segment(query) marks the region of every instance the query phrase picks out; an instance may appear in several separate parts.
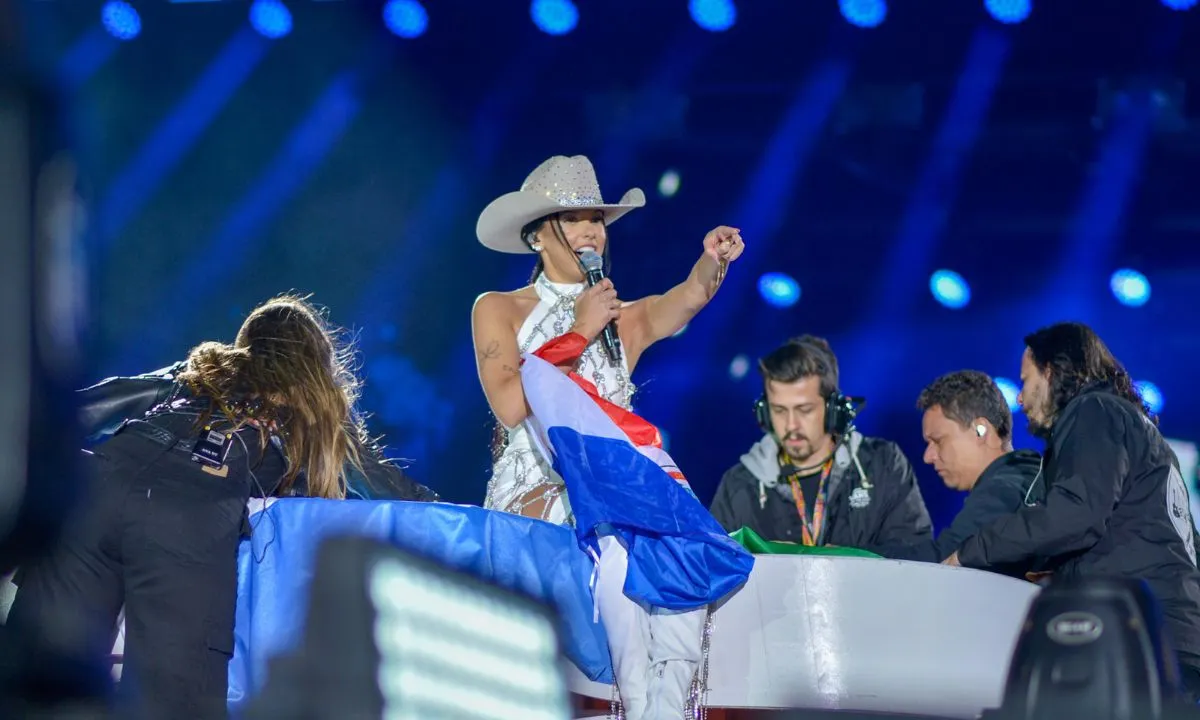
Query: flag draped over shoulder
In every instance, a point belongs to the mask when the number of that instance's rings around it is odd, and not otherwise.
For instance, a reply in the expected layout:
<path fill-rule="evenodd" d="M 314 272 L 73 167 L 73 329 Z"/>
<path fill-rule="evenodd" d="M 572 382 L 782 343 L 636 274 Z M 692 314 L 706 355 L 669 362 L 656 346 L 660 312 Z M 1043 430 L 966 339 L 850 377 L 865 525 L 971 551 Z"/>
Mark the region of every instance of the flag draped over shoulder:
<path fill-rule="evenodd" d="M 576 521 L 576 535 L 582 544 L 598 554 L 598 536 L 609 533 L 620 535 L 628 548 L 628 570 L 624 591 L 632 599 L 663 609 L 684 610 L 712 604 L 744 584 L 753 566 L 753 556 L 732 539 L 695 497 L 669 455 L 661 447 L 661 440 L 655 427 L 636 415 L 602 399 L 585 379 L 567 375 L 535 354 L 524 354 L 521 369 L 522 382 L 532 414 L 533 440 L 563 479 Z"/>

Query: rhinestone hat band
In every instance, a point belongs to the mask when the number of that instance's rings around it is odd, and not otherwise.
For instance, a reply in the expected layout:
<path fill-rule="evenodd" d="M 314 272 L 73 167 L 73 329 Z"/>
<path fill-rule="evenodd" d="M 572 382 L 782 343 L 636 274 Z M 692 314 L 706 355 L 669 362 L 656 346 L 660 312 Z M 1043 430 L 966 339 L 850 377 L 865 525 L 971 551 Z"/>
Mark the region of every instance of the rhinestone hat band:
<path fill-rule="evenodd" d="M 557 204 L 567 207 L 581 207 L 604 204 L 593 166 L 585 159 L 566 159 L 554 158 L 544 163 L 531 174 L 522 185 L 521 191 L 541 194 Z"/>

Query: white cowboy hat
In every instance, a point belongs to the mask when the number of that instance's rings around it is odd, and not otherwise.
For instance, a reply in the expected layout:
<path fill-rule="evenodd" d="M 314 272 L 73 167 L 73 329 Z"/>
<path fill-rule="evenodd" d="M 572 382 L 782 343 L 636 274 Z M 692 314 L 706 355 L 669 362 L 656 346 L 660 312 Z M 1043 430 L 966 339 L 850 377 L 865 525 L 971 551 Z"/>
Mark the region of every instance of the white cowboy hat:
<path fill-rule="evenodd" d="M 598 209 L 603 211 L 606 225 L 611 224 L 631 210 L 645 205 L 645 196 L 641 189 L 634 188 L 625 193 L 618 204 L 604 204 L 593 166 L 587 157 L 580 155 L 575 157 L 555 156 L 542 163 L 526 178 L 519 191 L 507 193 L 491 202 L 482 212 L 477 222 L 477 235 L 480 242 L 490 249 L 506 253 L 527 254 L 533 252 L 520 237 L 520 231 L 527 224 L 547 215 L 575 209 Z"/>

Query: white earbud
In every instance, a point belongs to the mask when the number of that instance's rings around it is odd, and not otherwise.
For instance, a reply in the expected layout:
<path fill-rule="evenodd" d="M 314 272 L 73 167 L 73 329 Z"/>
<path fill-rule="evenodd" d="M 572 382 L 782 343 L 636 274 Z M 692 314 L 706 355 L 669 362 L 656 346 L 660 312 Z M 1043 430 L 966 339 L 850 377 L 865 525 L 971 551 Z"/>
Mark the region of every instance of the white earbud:
<path fill-rule="evenodd" d="M 981 424 L 975 425 L 975 430 L 978 436 L 982 438 L 986 435 L 987 431 L 986 427 Z"/>

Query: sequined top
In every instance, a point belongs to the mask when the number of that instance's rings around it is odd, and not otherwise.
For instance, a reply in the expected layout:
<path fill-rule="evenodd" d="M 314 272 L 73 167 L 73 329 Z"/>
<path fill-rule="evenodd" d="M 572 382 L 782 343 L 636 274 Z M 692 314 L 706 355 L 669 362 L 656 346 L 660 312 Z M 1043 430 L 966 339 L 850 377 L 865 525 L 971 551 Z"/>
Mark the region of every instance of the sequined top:
<path fill-rule="evenodd" d="M 521 514 L 526 507 L 544 501 L 541 519 L 559 524 L 574 525 L 574 519 L 567 502 L 562 480 L 531 443 L 526 421 L 517 427 L 508 429 L 506 447 L 494 466 L 484 507 Z M 570 331 L 575 319 L 574 305 L 585 284 L 552 283 L 542 273 L 533 284 L 539 301 L 522 325 L 517 336 L 519 351 L 523 353 L 534 351 L 546 342 Z M 602 397 L 629 410 L 635 388 L 631 381 L 624 352 L 620 366 L 613 365 L 604 352 L 601 340 L 597 338 L 585 349 L 577 368 L 578 374 L 593 383 Z"/>

